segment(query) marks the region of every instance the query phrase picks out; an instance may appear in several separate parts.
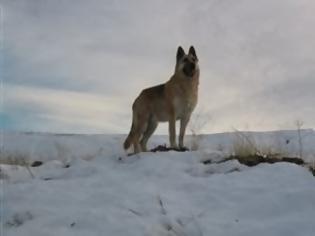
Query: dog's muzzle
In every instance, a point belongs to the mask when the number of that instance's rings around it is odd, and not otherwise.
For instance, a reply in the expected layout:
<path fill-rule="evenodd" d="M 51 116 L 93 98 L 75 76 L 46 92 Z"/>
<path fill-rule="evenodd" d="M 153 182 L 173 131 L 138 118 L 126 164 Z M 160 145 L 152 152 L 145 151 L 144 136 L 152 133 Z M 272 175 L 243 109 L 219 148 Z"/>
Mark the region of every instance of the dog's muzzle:
<path fill-rule="evenodd" d="M 190 63 L 186 63 L 183 70 L 185 74 L 185 75 L 190 77 L 194 75 L 194 74 L 196 67 L 195 63 L 188 62 Z"/>

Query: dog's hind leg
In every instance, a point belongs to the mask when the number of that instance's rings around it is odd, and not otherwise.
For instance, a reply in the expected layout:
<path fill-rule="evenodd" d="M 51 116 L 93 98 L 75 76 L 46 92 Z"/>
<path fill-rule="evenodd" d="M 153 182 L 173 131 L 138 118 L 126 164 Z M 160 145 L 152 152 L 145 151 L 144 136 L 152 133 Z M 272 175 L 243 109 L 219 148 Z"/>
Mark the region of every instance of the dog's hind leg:
<path fill-rule="evenodd" d="M 140 144 L 141 144 L 142 151 L 147 151 L 147 150 L 146 146 L 149 139 L 152 135 L 156 129 L 158 125 L 158 122 L 152 117 L 151 116 L 148 122 L 147 127 L 144 133 L 143 134 Z"/>

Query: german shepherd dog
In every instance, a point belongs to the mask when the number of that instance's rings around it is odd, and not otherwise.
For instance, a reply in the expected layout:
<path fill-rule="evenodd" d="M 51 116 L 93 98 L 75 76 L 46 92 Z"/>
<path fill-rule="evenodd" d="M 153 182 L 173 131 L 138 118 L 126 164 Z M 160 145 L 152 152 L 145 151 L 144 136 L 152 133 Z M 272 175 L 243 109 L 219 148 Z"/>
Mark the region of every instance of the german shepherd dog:
<path fill-rule="evenodd" d="M 170 147 L 174 149 L 178 148 L 176 141 L 176 120 L 180 120 L 179 146 L 180 150 L 184 148 L 184 138 L 186 127 L 190 119 L 192 113 L 197 103 L 199 78 L 199 72 L 198 59 L 195 50 L 193 46 L 190 47 L 187 55 L 180 45 L 177 50 L 175 72 L 170 79 L 170 80 L 163 84 L 148 88 L 143 90 L 134 102 L 132 108 L 133 112 L 132 117 L 132 124 L 130 132 L 124 143 L 124 149 L 126 150 L 133 144 L 135 154 L 141 151 L 147 151 L 146 146 L 148 140 L 158 126 L 158 122 L 169 122 L 169 135 Z"/>

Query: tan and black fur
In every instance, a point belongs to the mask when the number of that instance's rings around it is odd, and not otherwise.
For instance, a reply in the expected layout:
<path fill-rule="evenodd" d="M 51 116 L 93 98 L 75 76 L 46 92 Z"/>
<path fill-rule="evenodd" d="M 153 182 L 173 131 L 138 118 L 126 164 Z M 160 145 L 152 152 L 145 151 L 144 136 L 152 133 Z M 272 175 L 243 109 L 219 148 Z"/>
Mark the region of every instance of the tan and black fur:
<path fill-rule="evenodd" d="M 158 126 L 158 122 L 169 122 L 169 138 L 171 148 L 178 148 L 176 141 L 176 120 L 180 120 L 179 148 L 184 148 L 184 139 L 185 131 L 191 115 L 197 103 L 199 78 L 199 72 L 198 59 L 194 47 L 191 46 L 187 55 L 181 47 L 178 47 L 176 58 L 175 72 L 168 82 L 163 84 L 148 88 L 143 90 L 133 103 L 132 110 L 133 108 L 132 124 L 130 132 L 124 143 L 124 148 L 127 149 L 133 144 L 135 154 L 141 151 L 146 151 L 146 145 L 148 140 Z"/>

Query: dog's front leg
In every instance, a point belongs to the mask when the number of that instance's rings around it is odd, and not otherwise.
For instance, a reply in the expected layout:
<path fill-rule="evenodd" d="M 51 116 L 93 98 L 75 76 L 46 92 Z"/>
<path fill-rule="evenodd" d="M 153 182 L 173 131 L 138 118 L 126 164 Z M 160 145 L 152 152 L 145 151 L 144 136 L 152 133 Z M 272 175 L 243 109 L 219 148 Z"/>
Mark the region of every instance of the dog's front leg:
<path fill-rule="evenodd" d="M 169 136 L 170 144 L 171 148 L 177 148 L 176 139 L 176 120 L 175 113 L 173 110 L 170 115 L 169 122 Z"/>
<path fill-rule="evenodd" d="M 190 117 L 190 115 L 188 116 L 183 117 L 180 121 L 180 127 L 179 142 L 179 148 L 184 148 L 184 137 L 187 125 L 189 121 Z"/>

